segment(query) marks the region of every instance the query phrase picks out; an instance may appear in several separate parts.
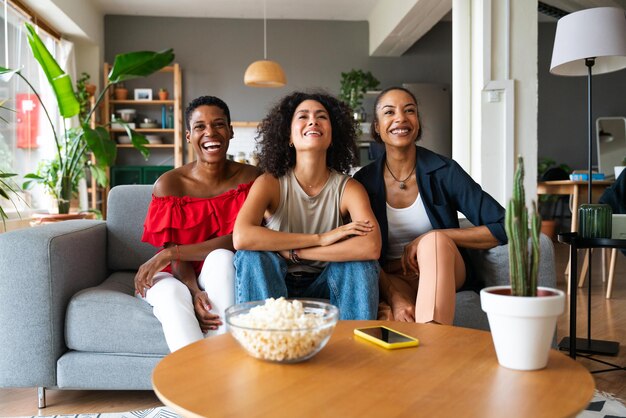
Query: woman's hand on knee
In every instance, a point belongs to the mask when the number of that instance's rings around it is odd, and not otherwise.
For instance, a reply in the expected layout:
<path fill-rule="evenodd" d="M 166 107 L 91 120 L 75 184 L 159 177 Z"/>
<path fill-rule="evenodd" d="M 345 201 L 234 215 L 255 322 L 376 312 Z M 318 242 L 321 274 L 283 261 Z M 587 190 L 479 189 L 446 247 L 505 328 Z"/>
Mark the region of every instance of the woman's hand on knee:
<path fill-rule="evenodd" d="M 406 298 L 399 292 L 392 295 L 390 303 L 392 310 L 393 317 L 395 321 L 408 322 L 415 322 L 415 304 Z"/>
<path fill-rule="evenodd" d="M 409 244 L 405 246 L 403 256 L 402 254 L 401 261 L 403 273 L 405 275 L 410 272 L 414 272 L 415 274 L 419 275 L 419 268 L 417 260 L 417 249 L 420 241 L 420 237 L 418 237 Z"/>
<path fill-rule="evenodd" d="M 153 284 L 153 277 L 169 264 L 170 260 L 164 256 L 164 252 L 159 252 L 139 267 L 134 279 L 135 289 L 135 293 L 140 295 L 145 298 L 146 290 L 151 288 Z"/>
<path fill-rule="evenodd" d="M 218 315 L 210 312 L 211 306 L 207 292 L 203 291 L 194 293 L 193 300 L 194 310 L 203 334 L 209 330 L 214 330 L 223 324 Z"/>

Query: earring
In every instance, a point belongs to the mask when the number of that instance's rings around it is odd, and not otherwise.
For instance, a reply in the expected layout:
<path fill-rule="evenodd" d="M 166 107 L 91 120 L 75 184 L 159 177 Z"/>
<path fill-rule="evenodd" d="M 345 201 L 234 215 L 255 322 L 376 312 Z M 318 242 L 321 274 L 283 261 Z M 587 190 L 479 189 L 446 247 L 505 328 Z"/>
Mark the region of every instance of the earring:
<path fill-rule="evenodd" d="M 293 148 L 294 146 L 294 144 L 293 143 L 289 143 L 289 147 Z"/>

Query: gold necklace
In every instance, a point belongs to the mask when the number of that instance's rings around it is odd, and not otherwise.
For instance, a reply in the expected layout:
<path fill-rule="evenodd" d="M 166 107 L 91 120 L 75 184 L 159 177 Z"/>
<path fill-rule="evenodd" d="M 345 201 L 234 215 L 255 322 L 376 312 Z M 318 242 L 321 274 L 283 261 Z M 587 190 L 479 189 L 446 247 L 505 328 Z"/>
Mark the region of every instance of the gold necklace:
<path fill-rule="evenodd" d="M 320 185 L 309 185 L 304 183 L 300 181 L 296 175 L 295 170 L 293 170 L 293 174 L 297 182 L 303 187 L 312 189 L 313 188 L 320 187 Z M 329 177 L 330 177 L 330 172 L 328 169 L 327 172 L 328 175 L 324 181 L 321 185 L 323 186 L 327 182 Z"/>
<path fill-rule="evenodd" d="M 390 168 L 386 159 L 385 160 L 385 165 L 390 174 L 395 181 L 399 183 L 399 188 L 402 190 L 406 189 L 406 187 L 407 187 L 405 182 L 410 178 L 413 173 L 415 169 L 415 165 L 413 165 L 413 167 L 411 171 L 407 177 L 403 180 L 398 179 L 393 173 Z"/>

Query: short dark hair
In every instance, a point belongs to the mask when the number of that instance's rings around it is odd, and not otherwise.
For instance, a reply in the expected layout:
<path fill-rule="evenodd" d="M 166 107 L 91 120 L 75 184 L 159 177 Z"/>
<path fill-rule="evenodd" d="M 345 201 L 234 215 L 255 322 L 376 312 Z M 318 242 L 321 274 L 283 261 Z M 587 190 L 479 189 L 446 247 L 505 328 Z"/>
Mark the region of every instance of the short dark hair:
<path fill-rule="evenodd" d="M 326 155 L 326 162 L 327 166 L 339 172 L 347 174 L 352 166 L 356 164 L 356 158 L 357 154 L 356 143 L 357 134 L 356 123 L 352 116 L 352 112 L 348 105 L 323 91 L 305 92 L 296 91 L 282 98 L 270 111 L 260 124 L 257 130 L 257 148 L 259 160 L 259 166 L 265 171 L 276 177 L 284 176 L 287 171 L 295 166 L 296 160 L 296 153 L 294 148 L 289 146 L 290 140 L 292 119 L 296 109 L 303 101 L 310 100 L 316 101 L 323 105 L 329 115 L 332 131 L 332 141 Z"/>
<path fill-rule="evenodd" d="M 408 94 L 413 100 L 417 107 L 417 100 L 414 94 L 409 90 L 403 87 L 397 86 L 393 86 L 383 90 L 376 98 L 373 108 L 373 119 L 371 123 L 370 132 L 371 136 L 376 142 L 381 143 L 383 142 L 378 132 L 376 132 L 376 124 L 378 121 L 376 110 L 382 97 L 387 93 L 391 91 L 398 90 L 402 91 Z M 422 125 L 419 113 L 419 107 L 416 108 L 417 116 L 419 124 L 419 130 L 416 138 L 416 142 L 420 140 L 423 132 Z"/>
<path fill-rule="evenodd" d="M 219 108 L 224 112 L 227 119 L 227 122 L 230 126 L 231 122 L 231 118 L 229 109 L 226 103 L 222 100 L 214 96 L 201 96 L 194 99 L 190 102 L 185 110 L 185 119 L 186 129 L 190 131 L 190 119 L 192 114 L 195 109 L 199 107 L 204 105 L 211 106 L 215 106 Z"/>

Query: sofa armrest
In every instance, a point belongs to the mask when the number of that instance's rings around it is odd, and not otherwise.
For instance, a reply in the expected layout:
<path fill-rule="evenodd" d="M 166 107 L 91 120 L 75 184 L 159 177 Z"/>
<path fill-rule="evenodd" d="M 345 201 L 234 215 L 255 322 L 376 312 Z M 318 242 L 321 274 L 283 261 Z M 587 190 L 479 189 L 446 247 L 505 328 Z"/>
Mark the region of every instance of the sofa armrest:
<path fill-rule="evenodd" d="M 479 280 L 481 280 L 485 287 L 505 285 L 509 285 L 509 262 L 508 245 L 501 245 L 488 250 L 469 250 L 470 259 Z M 556 277 L 554 247 L 552 241 L 545 235 L 541 233 L 540 240 L 540 256 L 538 280 L 538 285 L 546 287 L 556 288 Z"/>
<path fill-rule="evenodd" d="M 0 333 L 2 340 L 0 347 L 0 386 L 9 387 L 56 386 L 56 361 L 66 350 L 64 331 L 66 308 L 71 296 L 81 289 L 94 286 L 102 282 L 107 275 L 106 258 L 106 224 L 102 221 L 76 220 L 44 225 L 0 234 Z"/>

